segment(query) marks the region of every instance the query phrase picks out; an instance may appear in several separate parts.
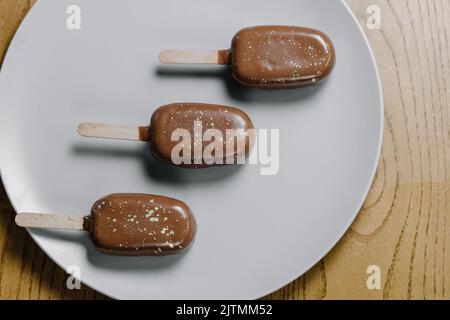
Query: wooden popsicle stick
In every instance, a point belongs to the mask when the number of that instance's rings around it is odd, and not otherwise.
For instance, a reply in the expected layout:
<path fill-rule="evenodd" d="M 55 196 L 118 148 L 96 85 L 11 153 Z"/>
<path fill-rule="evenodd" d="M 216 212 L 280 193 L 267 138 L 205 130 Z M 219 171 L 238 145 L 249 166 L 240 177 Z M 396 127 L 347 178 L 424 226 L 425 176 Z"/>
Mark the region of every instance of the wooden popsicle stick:
<path fill-rule="evenodd" d="M 78 127 L 78 132 L 81 136 L 88 137 L 102 138 L 113 139 L 125 140 L 142 141 L 147 141 L 149 127 L 141 126 L 132 126 L 118 125 L 99 123 L 81 123 Z"/>
<path fill-rule="evenodd" d="M 15 220 L 16 224 L 21 227 L 38 228 L 62 229 L 75 230 L 87 230 L 87 224 L 84 216 L 72 216 L 56 214 L 27 213 L 21 213 L 16 215 Z"/>
<path fill-rule="evenodd" d="M 231 59 L 230 50 L 165 50 L 160 53 L 159 58 L 161 63 L 166 64 L 213 64 L 226 65 L 231 63 Z"/>

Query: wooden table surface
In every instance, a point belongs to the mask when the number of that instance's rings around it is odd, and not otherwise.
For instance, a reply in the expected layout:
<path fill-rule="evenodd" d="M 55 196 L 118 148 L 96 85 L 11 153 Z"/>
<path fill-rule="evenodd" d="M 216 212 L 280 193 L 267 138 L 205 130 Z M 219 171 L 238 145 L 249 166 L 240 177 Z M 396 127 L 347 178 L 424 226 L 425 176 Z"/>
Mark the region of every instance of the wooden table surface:
<path fill-rule="evenodd" d="M 449 127 L 450 69 L 450 0 L 346 0 L 364 28 L 374 50 L 382 79 L 385 103 L 385 131 L 382 154 L 372 189 L 356 221 L 334 249 L 308 273 L 282 289 L 266 297 L 270 299 L 450 299 L 450 274 L 445 273 L 450 267 L 450 218 L 449 205 L 450 179 L 450 131 Z M 13 220 L 15 214 L 0 183 L 0 299 L 106 299 L 102 295 L 85 286 L 80 290 L 70 290 L 66 288 L 67 275 L 40 250 L 24 230 L 16 227 Z M 17 27 L 35 0 L 0 0 L 0 61 Z M 369 30 L 366 25 L 368 15 L 366 11 L 369 5 L 377 5 L 381 10 L 381 29 Z M 369 290 L 366 283 L 368 277 L 367 268 L 371 265 L 378 265 L 381 272 L 381 289 Z"/>

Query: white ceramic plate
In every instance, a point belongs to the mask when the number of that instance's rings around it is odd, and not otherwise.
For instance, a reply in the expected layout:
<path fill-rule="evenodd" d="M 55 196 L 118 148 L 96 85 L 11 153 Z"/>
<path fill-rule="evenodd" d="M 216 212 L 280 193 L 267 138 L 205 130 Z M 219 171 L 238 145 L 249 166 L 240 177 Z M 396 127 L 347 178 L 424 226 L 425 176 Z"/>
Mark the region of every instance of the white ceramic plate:
<path fill-rule="evenodd" d="M 201 0 L 183 1 L 56 0 L 38 2 L 23 22 L 10 47 L 0 74 L 0 163 L 2 178 L 15 210 L 80 214 L 88 213 L 94 200 L 112 192 L 140 192 L 162 194 L 182 199 L 190 205 L 198 221 L 197 239 L 191 250 L 181 256 L 129 258 L 102 255 L 92 249 L 86 233 L 76 232 L 30 231 L 35 240 L 55 262 L 64 268 L 73 265 L 80 266 L 82 280 L 89 286 L 114 298 L 164 299 L 173 298 L 257 298 L 278 289 L 307 271 L 335 245 L 354 219 L 367 193 L 375 171 L 381 145 L 383 110 L 379 80 L 371 51 L 356 21 L 343 2 L 326 0 L 291 0 L 279 1 L 239 0 L 217 1 Z M 180 101 L 210 102 L 237 106 L 249 113 L 258 128 L 280 129 L 280 170 L 276 176 L 260 176 L 258 166 L 215 168 L 197 171 L 165 167 L 152 160 L 145 146 L 138 143 L 81 139 L 75 132 L 80 121 L 101 121 L 126 124 L 146 124 L 153 110 L 159 105 Z M 330 36 L 336 46 L 337 64 L 328 81 L 321 86 L 302 90 L 269 92 L 245 89 L 234 83 L 224 67 L 162 67 L 157 60 L 159 51 L 166 48 L 202 49 L 227 48 L 234 33 L 242 27 L 262 24 L 302 25 L 322 30 Z M 66 8 L 72 4 L 80 5 L 82 16 L 81 31 L 71 31 L 66 28 Z"/>

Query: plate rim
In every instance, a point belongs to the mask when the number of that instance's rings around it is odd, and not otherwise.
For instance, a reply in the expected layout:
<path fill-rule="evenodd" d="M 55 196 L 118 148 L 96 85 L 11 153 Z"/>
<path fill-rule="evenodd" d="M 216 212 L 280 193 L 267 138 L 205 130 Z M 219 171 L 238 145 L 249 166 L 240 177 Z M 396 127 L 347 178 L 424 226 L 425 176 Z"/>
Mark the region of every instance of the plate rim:
<path fill-rule="evenodd" d="M 341 3 L 353 19 L 359 30 L 369 51 L 370 56 L 375 72 L 378 88 L 378 94 L 380 102 L 380 122 L 379 126 L 380 128 L 379 137 L 375 162 L 373 164 L 371 175 L 365 190 L 364 195 L 357 207 L 358 208 L 351 218 L 342 232 L 338 234 L 337 239 L 332 242 L 330 246 L 324 249 L 325 253 L 318 256 L 321 256 L 315 260 L 305 268 L 305 271 L 301 272 L 295 277 L 284 283 L 280 286 L 254 298 L 253 300 L 259 299 L 276 291 L 283 288 L 308 272 L 318 263 L 329 254 L 332 249 L 337 245 L 342 238 L 348 231 L 360 212 L 363 205 L 366 200 L 371 188 L 378 168 L 378 164 L 381 156 L 382 147 L 384 135 L 384 122 L 385 108 L 383 91 L 380 72 L 373 49 L 364 30 L 358 20 L 358 19 L 346 2 L 346 0 L 340 0 Z"/>

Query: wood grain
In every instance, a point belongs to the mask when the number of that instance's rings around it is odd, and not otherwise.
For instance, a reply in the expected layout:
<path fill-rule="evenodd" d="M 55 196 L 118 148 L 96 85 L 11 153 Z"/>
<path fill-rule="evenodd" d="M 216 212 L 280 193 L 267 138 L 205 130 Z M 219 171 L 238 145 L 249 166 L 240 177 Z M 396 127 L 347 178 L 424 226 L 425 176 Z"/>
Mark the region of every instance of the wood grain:
<path fill-rule="evenodd" d="M 376 177 L 369 195 L 356 221 L 334 249 L 309 272 L 284 288 L 265 298 L 274 299 L 450 299 L 450 275 L 446 274 L 450 264 L 449 197 L 450 143 L 449 112 L 450 90 L 450 0 L 346 0 L 361 23 L 373 47 L 382 78 L 386 110 L 383 149 Z M 67 275 L 49 259 L 34 243 L 24 230 L 17 228 L 13 221 L 14 213 L 2 187 L 0 191 L 0 299 L 104 299 L 105 297 L 86 287 L 81 290 L 68 290 L 65 284 Z M 4 53 L 18 25 L 34 1 L 14 0 L 0 0 L 0 58 Z M 374 4 L 381 8 L 381 30 L 369 30 L 365 27 L 367 15 L 366 8 Z M 368 275 L 366 271 L 371 264 L 380 267 L 382 277 L 381 290 L 369 290 L 366 285 Z"/>

